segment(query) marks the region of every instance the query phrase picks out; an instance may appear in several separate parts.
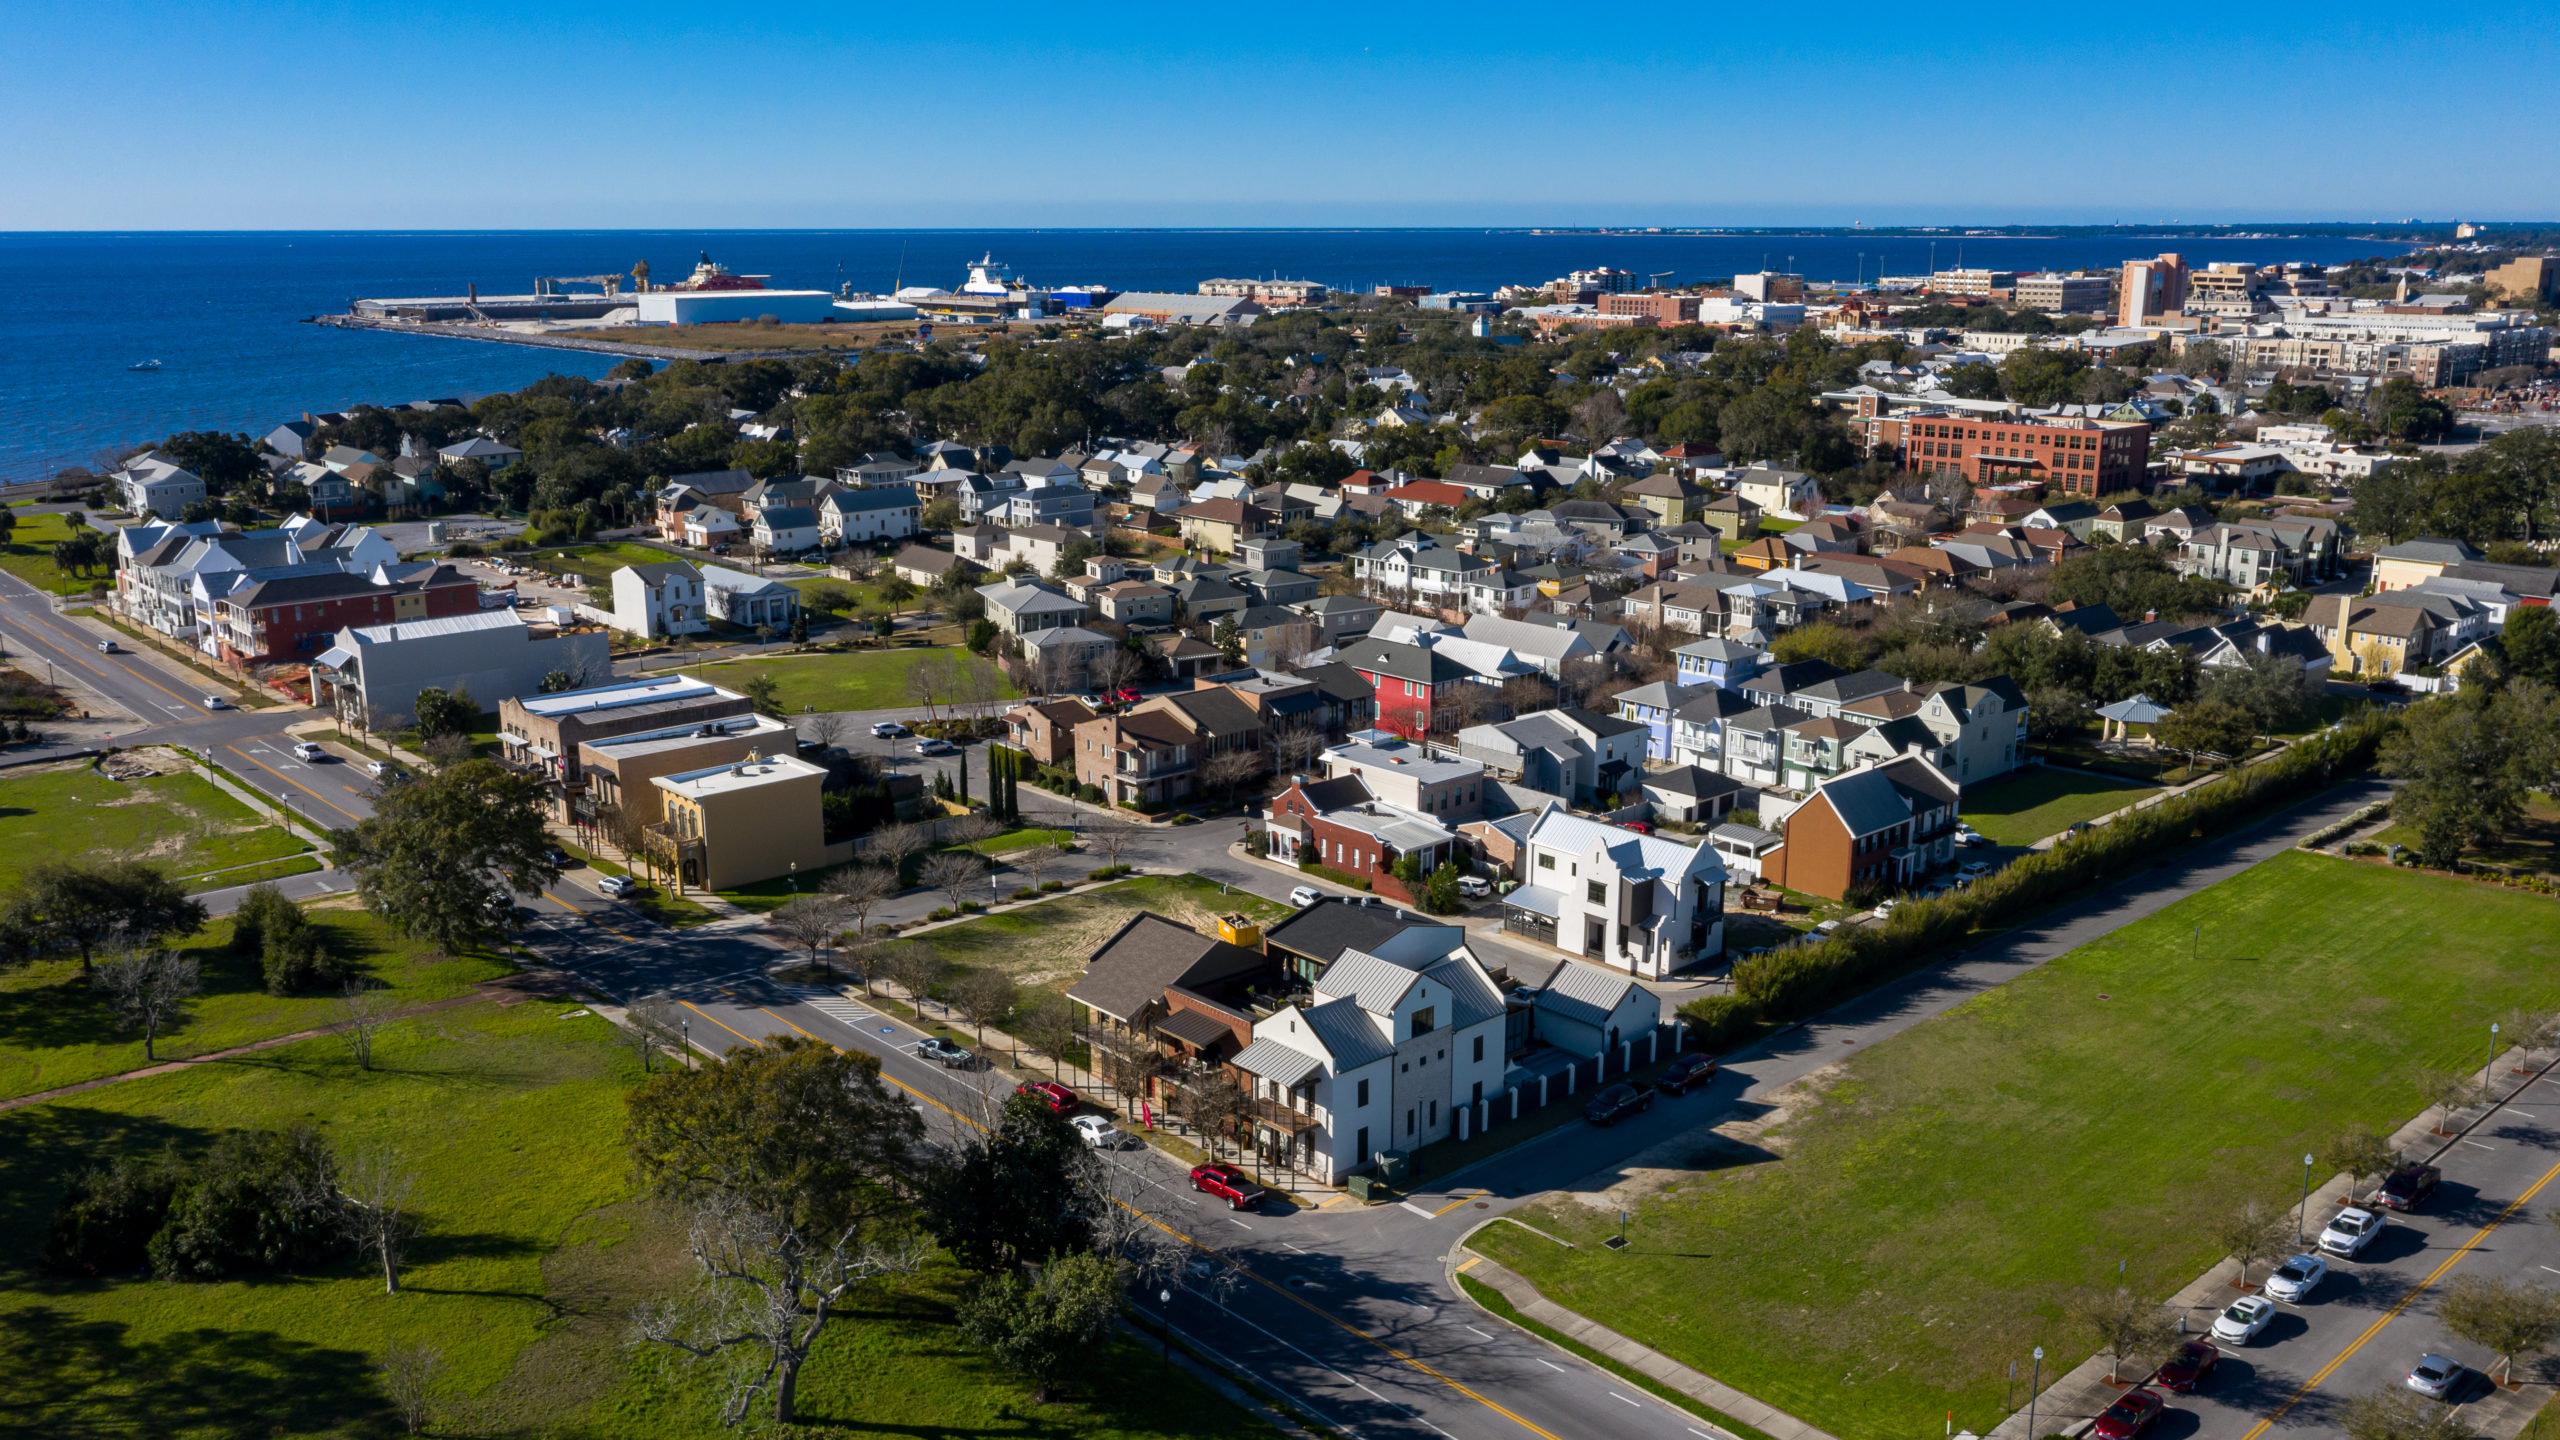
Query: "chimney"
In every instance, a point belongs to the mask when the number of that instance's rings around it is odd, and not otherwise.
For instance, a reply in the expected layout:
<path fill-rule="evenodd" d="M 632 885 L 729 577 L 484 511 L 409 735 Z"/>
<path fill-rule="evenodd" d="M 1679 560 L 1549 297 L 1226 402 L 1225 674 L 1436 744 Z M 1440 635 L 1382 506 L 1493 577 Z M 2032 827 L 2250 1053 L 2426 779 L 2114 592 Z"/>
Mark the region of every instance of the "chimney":
<path fill-rule="evenodd" d="M 2144 623 L 2156 623 L 2158 619 L 2158 613 L 2156 609 L 2152 609 L 2145 612 Z"/>

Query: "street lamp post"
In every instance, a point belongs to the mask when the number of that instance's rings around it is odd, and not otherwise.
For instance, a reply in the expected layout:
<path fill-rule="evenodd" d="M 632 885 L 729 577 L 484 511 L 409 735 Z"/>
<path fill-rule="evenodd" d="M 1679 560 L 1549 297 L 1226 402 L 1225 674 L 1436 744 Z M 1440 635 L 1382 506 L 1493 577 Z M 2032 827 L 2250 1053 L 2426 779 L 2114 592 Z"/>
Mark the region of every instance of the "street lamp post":
<path fill-rule="evenodd" d="M 2034 1365 L 2031 1377 L 2027 1435 L 2033 1437 L 2036 1431 L 2035 1420 L 2036 1406 L 2040 1380 L 2041 1361 L 2044 1357 L 2044 1349 L 2038 1345 L 2033 1352 Z"/>
<path fill-rule="evenodd" d="M 2307 1237 L 2307 1198 L 2315 1157 L 2307 1153 L 2304 1157 L 2304 1173 L 2302 1197 L 2297 1219 L 2297 1243 L 2302 1243 Z"/>
<path fill-rule="evenodd" d="M 1159 1298 L 1162 1311 L 1163 1334 L 1161 1338 L 1163 1346 L 1163 1367 L 1169 1371 L 1169 1352 L 1171 1325 L 1170 1314 L 1170 1302 L 1173 1294 L 1169 1288 L 1160 1289 Z"/>
<path fill-rule="evenodd" d="M 796 898 L 797 893 L 796 886 L 796 878 L 797 862 L 795 858 L 789 862 L 789 872 L 788 879 L 791 893 Z"/>
<path fill-rule="evenodd" d="M 2500 1023 L 2492 1020 L 2489 1027 L 2488 1063 L 2484 1070 L 2484 1084 L 2489 1083 L 2490 1074 L 2494 1067 L 2497 1038 L 2500 1032 Z"/>

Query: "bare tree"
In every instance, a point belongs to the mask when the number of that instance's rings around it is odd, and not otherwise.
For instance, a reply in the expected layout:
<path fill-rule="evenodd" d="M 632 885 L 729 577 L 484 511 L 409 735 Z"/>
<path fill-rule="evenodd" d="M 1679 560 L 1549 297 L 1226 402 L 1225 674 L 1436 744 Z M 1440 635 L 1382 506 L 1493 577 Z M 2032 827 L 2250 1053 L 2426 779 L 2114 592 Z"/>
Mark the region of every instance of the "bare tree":
<path fill-rule="evenodd" d="M 806 951 L 811 965 L 816 964 L 823 950 L 843 928 L 843 922 L 849 913 L 840 897 L 821 891 L 798 896 L 769 914 L 765 921 L 766 928 Z"/>
<path fill-rule="evenodd" d="M 1253 751 L 1238 748 L 1224 751 L 1210 757 L 1201 767 L 1201 776 L 1204 783 L 1215 788 L 1223 800 L 1231 800 L 1236 787 L 1262 773 L 1263 764 L 1260 756 Z"/>
<path fill-rule="evenodd" d="M 896 823 L 883 826 L 872 832 L 866 853 L 882 862 L 903 888 L 905 862 L 911 857 L 930 848 L 934 843 L 933 833 L 928 827 L 907 823 Z"/>
<path fill-rule="evenodd" d="M 626 1010 L 622 1032 L 626 1043 L 642 1061 L 644 1074 L 652 1072 L 654 1054 L 660 1052 L 681 1053 L 684 1030 L 675 1018 L 664 995 L 636 999 Z"/>
<path fill-rule="evenodd" d="M 831 712 L 818 712 L 802 716 L 799 723 L 799 735 L 822 749 L 832 747 L 838 744 L 846 728 L 846 721 L 843 715 Z"/>
<path fill-rule="evenodd" d="M 1052 832 L 1012 853 L 1012 863 L 1026 874 L 1030 888 L 1037 889 L 1042 885 L 1044 872 L 1053 864 L 1063 859 L 1070 851 L 1070 847 L 1059 834 Z"/>
<path fill-rule="evenodd" d="M 1284 726 L 1271 732 L 1278 772 L 1284 774 L 1302 773 L 1312 768 L 1315 757 L 1325 745 L 1326 739 L 1321 728 L 1309 723 L 1297 723 Z"/>
<path fill-rule="evenodd" d="M 1065 997 L 1054 992 L 1044 992 L 1039 1000 L 1019 1013 L 1014 1029 L 1029 1050 L 1053 1061 L 1053 1076 L 1063 1077 L 1063 1063 L 1079 1038 L 1072 1008 Z"/>
<path fill-rule="evenodd" d="M 460 732 L 446 732 L 425 738 L 418 746 L 419 753 L 440 769 L 474 758 L 475 746 L 471 736 Z"/>
<path fill-rule="evenodd" d="M 1505 707 L 1515 716 L 1547 708 L 1555 702 L 1555 687 L 1542 676 L 1522 675 L 1505 680 L 1500 689 L 1500 697 Z"/>
<path fill-rule="evenodd" d="M 2211 1227 L 2208 1235 L 2242 1266 L 2237 1284 L 2247 1285 L 2251 1266 L 2257 1261 L 2277 1259 L 2288 1253 L 2295 1241 L 2294 1218 L 2280 1210 L 2272 1209 L 2262 1201 L 2253 1198 L 2229 1212 Z"/>
<path fill-rule="evenodd" d="M 913 665 L 908 670 L 904 684 L 907 697 L 925 710 L 928 723 L 938 720 L 940 706 L 945 698 L 943 688 L 944 675 L 939 666 L 927 662 Z"/>
<path fill-rule="evenodd" d="M 347 1223 L 359 1249 L 371 1255 L 381 1267 L 387 1295 L 399 1293 L 399 1268 L 417 1227 L 409 1206 L 418 1175 L 397 1153 L 387 1149 L 374 1149 L 341 1156 L 338 1168 L 342 1188 L 348 1201 Z"/>
<path fill-rule="evenodd" d="M 2476 1433 L 2459 1408 L 2423 1399 L 2398 1386 L 2355 1398 L 2345 1406 L 2338 1423 L 2347 1440 L 2472 1440 Z"/>
<path fill-rule="evenodd" d="M 910 1003 L 921 1016 L 923 1005 L 950 972 L 949 962 L 929 944 L 910 942 L 886 949 L 876 968 L 906 993 Z"/>
<path fill-rule="evenodd" d="M 2417 1087 L 2421 1097 L 2431 1105 L 2441 1108 L 2442 1113 L 2435 1133 L 2448 1134 L 2453 1132 L 2458 1114 L 2480 1103 L 2485 1088 L 2469 1073 L 2428 1069 L 2418 1072 Z"/>
<path fill-rule="evenodd" d="M 2530 1007 L 2518 1007 L 2505 1014 L 2501 1028 L 2501 1037 L 2526 1055 L 2551 1048 L 2555 1041 L 2560 1041 L 2560 1012 Z"/>
<path fill-rule="evenodd" d="M 201 991 L 200 967 L 192 957 L 158 947 L 134 949 L 118 958 L 99 964 L 92 972 L 93 983 L 108 994 L 120 1027 L 141 1030 L 146 1061 L 156 1061 L 155 1044 L 158 1034 L 184 1021 L 189 1000 Z"/>
<path fill-rule="evenodd" d="M 950 989 L 951 1001 L 958 1012 L 974 1026 L 979 1044 L 984 1044 L 984 1028 L 990 1024 L 1001 1024 L 1017 1004 L 1019 988 L 1011 976 L 992 966 L 981 966 L 967 971 Z"/>
<path fill-rule="evenodd" d="M 2560 1335 L 2560 1292 L 2530 1282 L 2516 1283 L 2499 1278 L 2475 1274 L 2456 1278 L 2437 1302 L 2437 1317 L 2456 1338 L 2481 1346 L 2496 1356 L 2501 1378 L 2510 1378 L 2514 1357 L 2542 1349 Z"/>
<path fill-rule="evenodd" d="M 941 837 L 945 843 L 969 848 L 974 854 L 977 845 L 1004 832 L 1005 825 L 980 811 L 945 820 L 941 827 Z"/>
<path fill-rule="evenodd" d="M 1201 1133 L 1208 1142 L 1211 1155 L 1215 1159 L 1218 1144 L 1235 1139 L 1237 1127 L 1250 1111 L 1250 1097 L 1221 1071 L 1185 1079 L 1180 1092 L 1181 1112 Z"/>
<path fill-rule="evenodd" d="M 1608 660 L 1597 656 L 1584 656 L 1562 662 L 1556 687 L 1556 703 L 1561 706 L 1577 706 L 1583 704 L 1595 689 L 1612 678 L 1614 671 Z"/>
<path fill-rule="evenodd" d="M 1144 663 L 1139 656 L 1123 646 L 1115 646 L 1108 650 L 1095 654 L 1088 663 L 1088 674 L 1096 691 L 1109 698 L 1132 683 L 1143 669 Z"/>
<path fill-rule="evenodd" d="M 2180 1334 L 2176 1319 L 2162 1307 L 2134 1296 L 2129 1289 L 2120 1286 L 2111 1291 L 2090 1292 L 2075 1298 L 2071 1308 L 2073 1317 L 2087 1328 L 2099 1349 L 2110 1357 L 2109 1384 L 2118 1383 L 2118 1374 L 2129 1360 L 2147 1361 L 2166 1352 Z"/>
<path fill-rule="evenodd" d="M 700 1361 L 726 1362 L 723 1422 L 735 1426 L 760 1397 L 771 1395 L 779 1423 L 793 1420 L 797 1379 L 816 1338 L 837 1307 L 861 1287 L 888 1276 L 910 1274 L 920 1267 L 930 1247 L 921 1238 L 905 1237 L 883 1243 L 866 1242 L 858 1225 L 826 1233 L 808 1233 L 786 1216 L 765 1213 L 726 1194 L 704 1202 L 694 1214 L 687 1245 L 700 1273 L 700 1285 L 693 1295 L 643 1308 L 635 1317 L 635 1332 L 640 1340 L 670 1347 Z"/>
<path fill-rule="evenodd" d="M 868 914 L 900 889 L 894 870 L 861 864 L 851 864 L 838 869 L 827 876 L 821 884 L 822 893 L 834 896 L 857 921 L 858 930 L 867 933 Z"/>
<path fill-rule="evenodd" d="M 434 1345 L 392 1342 L 376 1365 L 384 1394 L 400 1412 L 407 1434 L 421 1435 L 431 1415 L 434 1391 L 443 1369 L 443 1352 Z"/>
<path fill-rule="evenodd" d="M 1465 681 L 1448 689 L 1446 702 L 1440 708 L 1442 713 L 1434 717 L 1437 728 L 1454 732 L 1466 729 L 1480 722 L 1496 699 L 1496 692 L 1486 686 Z"/>
<path fill-rule="evenodd" d="M 376 1037 L 391 1018 L 394 1004 L 388 990 L 371 987 L 361 980 L 350 981 L 333 1007 L 334 1023 L 340 1036 L 347 1044 L 361 1071 L 370 1071 Z"/>
<path fill-rule="evenodd" d="M 1143 833 L 1139 827 L 1127 821 L 1112 817 L 1096 821 L 1083 827 L 1081 836 L 1105 856 L 1107 865 L 1116 868 L 1122 863 L 1122 855 Z"/>
<path fill-rule="evenodd" d="M 970 892 L 984 872 L 985 862 L 972 851 L 940 851 L 926 858 L 919 872 L 920 881 L 926 886 L 943 894 L 955 912 L 971 897 Z"/>
<path fill-rule="evenodd" d="M 2364 1127 L 2358 1127 L 2341 1133 L 2321 1152 L 2323 1162 L 2350 1177 L 2351 1199 L 2362 1194 L 2366 1181 L 2388 1172 L 2398 1164 L 2398 1155 L 2387 1139 Z"/>
<path fill-rule="evenodd" d="M 1274 627 L 1267 633 L 1265 646 L 1267 663 L 1272 669 L 1293 672 L 1309 653 L 1319 648 L 1316 628 L 1311 622 L 1297 621 Z"/>

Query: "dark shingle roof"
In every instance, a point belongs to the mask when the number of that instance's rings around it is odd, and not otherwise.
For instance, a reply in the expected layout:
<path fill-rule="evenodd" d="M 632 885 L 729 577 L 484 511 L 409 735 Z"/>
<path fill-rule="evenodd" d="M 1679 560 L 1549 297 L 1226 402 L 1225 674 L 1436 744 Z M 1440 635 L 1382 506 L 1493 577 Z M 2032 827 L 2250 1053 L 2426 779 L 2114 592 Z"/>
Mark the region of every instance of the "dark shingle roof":
<path fill-rule="evenodd" d="M 1067 992 L 1071 998 L 1123 1021 L 1136 1017 L 1159 1000 L 1167 987 L 1177 985 L 1194 988 L 1254 972 L 1268 963 L 1261 954 L 1197 932 L 1151 912 L 1141 911 L 1090 954 L 1085 975 Z"/>

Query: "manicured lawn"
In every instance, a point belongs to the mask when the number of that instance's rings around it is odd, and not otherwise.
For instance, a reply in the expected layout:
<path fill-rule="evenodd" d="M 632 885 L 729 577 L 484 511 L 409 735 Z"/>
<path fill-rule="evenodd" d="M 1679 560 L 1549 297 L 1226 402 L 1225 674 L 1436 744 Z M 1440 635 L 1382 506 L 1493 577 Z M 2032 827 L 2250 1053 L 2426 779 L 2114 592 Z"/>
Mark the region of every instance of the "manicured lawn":
<path fill-rule="evenodd" d="M 815 893 L 827 877 L 846 866 L 830 866 L 823 869 L 758 882 L 715 893 L 746 910 L 762 913 L 780 908 L 797 895 Z M 1024 829 L 1001 835 L 972 847 L 949 846 L 945 849 L 972 848 L 1000 864 L 1004 853 L 1026 848 L 1042 837 L 1073 838 L 1070 831 Z M 903 868 L 902 879 L 912 885 L 926 855 L 920 854 L 910 857 Z M 1003 877 L 1006 892 L 1024 881 L 1009 874 Z M 857 859 L 852 865 L 868 863 Z"/>
<path fill-rule="evenodd" d="M 2000 846 L 2025 846 L 2079 822 L 2107 814 L 2156 793 L 2155 789 L 2070 770 L 2035 768 L 1964 791 L 1959 807 L 1959 818 Z"/>
<path fill-rule="evenodd" d="M 1186 876 L 1142 876 L 997 915 L 986 916 L 916 937 L 959 967 L 993 966 L 1011 975 L 1022 987 L 1064 990 L 1081 977 L 1088 955 L 1139 910 L 1148 910 L 1206 934 L 1214 934 L 1219 914 L 1238 910 L 1265 925 L 1291 912 L 1288 906 L 1241 891 L 1223 891 L 1217 882 Z"/>
<path fill-rule="evenodd" d="M 2508 833 L 2489 845 L 2467 852 L 2466 859 L 2560 875 L 2560 800 L 2549 794 L 2534 791 L 2528 795 L 2526 813 Z M 2377 844 L 2415 846 L 2419 838 L 2415 827 L 2396 823 L 2372 837 Z"/>
<path fill-rule="evenodd" d="M 2000 1418 L 2006 1366 L 2044 1345 L 2048 1375 L 2071 1368 L 2094 1347 L 2064 1311 L 2072 1291 L 2124 1282 L 2141 1296 L 2166 1297 L 2220 1258 L 2204 1227 L 2246 1197 L 2289 1206 L 2301 1185 L 2301 1157 L 2355 1124 L 2390 1132 L 2422 1109 L 2411 1069 L 2476 1065 L 2487 1021 L 2517 1004 L 2560 1005 L 2560 910 L 2551 899 L 2291 851 L 1872 1048 L 1861 1047 L 1774 1132 L 1701 1151 L 1696 1172 L 1633 1204 L 1627 1252 L 1599 1248 L 1618 1217 L 1567 1199 L 1524 1217 L 1586 1247 L 1572 1252 L 1505 1225 L 1475 1243 L 1537 1282 L 1547 1295 L 1838 1436 L 1934 1433 L 1952 1408 L 1956 1424 L 1983 1434 Z"/>
<path fill-rule="evenodd" d="M 503 557 L 552 574 L 573 574 L 600 581 L 624 566 L 660 563 L 681 557 L 654 547 L 625 542 L 610 544 L 584 544 L 535 550 Z"/>
<path fill-rule="evenodd" d="M 184 888 L 191 894 L 254 884 L 317 871 L 326 866 L 318 854 L 302 854 L 240 867 L 213 871 L 184 878 Z"/>
<path fill-rule="evenodd" d="M 51 556 L 54 544 L 70 538 L 71 532 L 63 515 L 56 513 L 22 515 L 5 543 L 0 543 L 0 568 L 41 590 L 63 595 L 86 595 L 93 584 L 103 581 L 112 584 L 112 570 L 103 567 L 94 569 L 85 577 L 76 577 L 56 566 Z"/>
<path fill-rule="evenodd" d="M 77 956 L 0 972 L 0 1097 L 19 1096 L 144 1066 L 139 1038 L 115 1027 L 105 997 L 82 981 Z M 334 995 L 278 997 L 264 993 L 259 960 L 230 953 L 231 922 L 223 918 L 180 944 L 197 958 L 204 986 L 185 1024 L 161 1036 L 155 1050 L 162 1060 L 203 1054 L 328 1023 L 334 1018 Z M 512 970 L 506 962 L 484 957 L 455 957 L 391 936 L 374 917 L 349 907 L 307 910 L 313 921 L 327 927 L 334 952 L 352 958 L 402 1006 L 447 998 Z"/>
<path fill-rule="evenodd" d="M 485 1002 L 398 1025 L 380 1039 L 374 1072 L 356 1072 L 342 1044 L 322 1039 L 266 1052 L 255 1065 L 201 1067 L 0 1116 L 0 1409 L 14 1434 L 373 1437 L 397 1433 L 372 1367 L 392 1342 L 435 1346 L 444 1364 L 432 1433 L 708 1440 L 721 1433 L 708 1395 L 624 1344 L 633 1306 L 675 1293 L 692 1275 L 672 1216 L 635 1203 L 621 1139 L 625 1094 L 642 1077 L 607 1025 L 571 1003 L 535 1001 L 504 1009 Z M 169 1284 L 146 1279 L 66 1280 L 31 1274 L 33 1256 L 66 1178 L 117 1153 L 200 1150 L 221 1129 L 313 1124 L 341 1153 L 390 1147 L 420 1175 L 413 1210 L 424 1221 L 397 1297 L 355 1259 L 316 1273 L 244 1283 Z M 803 1422 L 850 1436 L 1011 1435 L 1110 1440 L 1258 1432 L 1251 1420 L 1128 1341 L 1116 1338 L 1060 1403 L 1043 1407 L 962 1344 L 949 1323 L 963 1277 L 941 1264 L 852 1299 L 820 1341 L 799 1388 Z"/>
<path fill-rule="evenodd" d="M 1072 831 L 1037 828 L 1029 828 L 1014 831 L 980 843 L 972 848 L 983 854 L 998 855 L 1026 848 L 1045 841 L 1070 841 L 1075 837 Z"/>
<path fill-rule="evenodd" d="M 107 779 L 83 762 L 19 773 L 0 781 L 0 888 L 14 884 L 26 871 L 45 861 L 138 859 L 154 863 L 181 877 L 303 853 L 309 847 L 196 774 L 182 773 L 118 781 Z"/>
<path fill-rule="evenodd" d="M 693 667 L 686 670 L 733 689 L 754 673 L 770 673 L 777 683 L 777 706 L 787 716 L 816 711 L 918 709 L 906 690 L 907 673 L 917 664 L 949 654 L 948 649 L 922 647 L 846 653 L 765 657 Z M 1017 698 L 1019 693 L 983 659 L 971 662 L 992 672 L 1001 698 Z"/>

